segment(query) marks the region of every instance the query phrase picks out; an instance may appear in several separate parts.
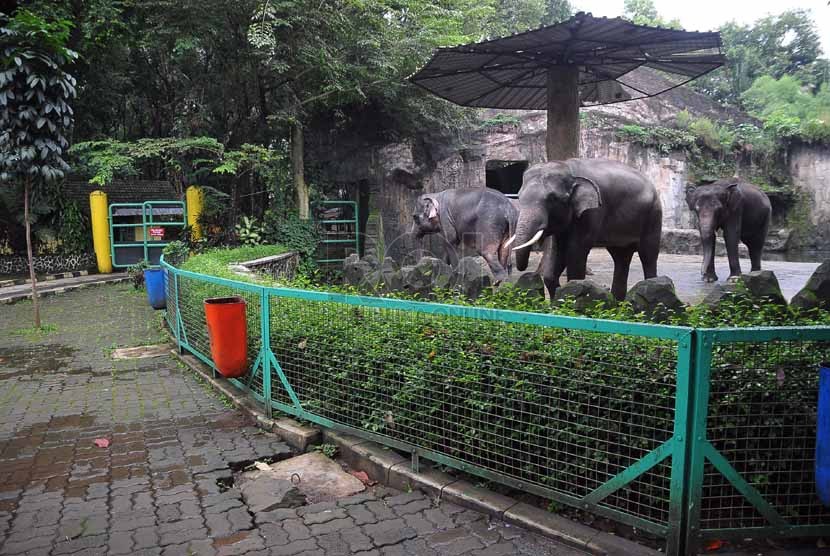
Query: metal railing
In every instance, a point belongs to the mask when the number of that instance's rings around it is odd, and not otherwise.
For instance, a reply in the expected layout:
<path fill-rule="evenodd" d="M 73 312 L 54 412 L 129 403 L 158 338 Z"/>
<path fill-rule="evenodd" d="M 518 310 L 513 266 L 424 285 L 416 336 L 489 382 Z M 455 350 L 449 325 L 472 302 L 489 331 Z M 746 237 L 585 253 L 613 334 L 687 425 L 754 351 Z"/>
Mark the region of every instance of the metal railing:
<path fill-rule="evenodd" d="M 323 251 L 323 256 L 315 261 L 321 264 L 342 263 L 346 257 L 329 257 L 329 246 L 344 246 L 344 249 L 354 245 L 354 253 L 360 253 L 359 213 L 357 203 L 353 201 L 332 200 L 316 201 L 311 205 L 312 213 L 318 215 L 320 207 L 328 207 L 339 208 L 346 213 L 351 213 L 352 218 L 336 218 L 332 219 L 316 218 L 322 235 L 319 244 Z M 335 226 L 334 230 L 328 227 Z"/>
<path fill-rule="evenodd" d="M 819 362 L 830 359 L 830 328 L 705 329 L 611 321 L 260 286 L 182 271 L 161 261 L 168 272 L 168 323 L 180 347 L 212 366 L 202 303 L 207 296 L 242 295 L 247 301 L 250 371 L 245 378 L 230 381 L 260 402 L 269 416 L 273 409 L 409 452 L 416 467 L 420 457 L 603 516 L 666 539 L 668 555 L 685 555 L 707 539 L 830 535 L 830 512 L 819 503 L 812 474 Z"/>
<path fill-rule="evenodd" d="M 112 263 L 114 268 L 126 268 L 140 261 L 154 266 L 161 256 L 162 249 L 171 242 L 163 239 L 166 228 L 183 229 L 187 226 L 185 203 L 178 201 L 146 201 L 141 203 L 111 203 L 108 208 L 108 216 Z M 126 229 L 134 233 L 140 231 L 140 240 L 133 238 L 127 241 L 120 241 L 116 230 Z M 116 222 L 116 218 L 141 217 L 141 222 Z M 156 238 L 149 232 L 161 230 L 161 238 Z M 165 220 L 165 216 L 175 218 Z"/>

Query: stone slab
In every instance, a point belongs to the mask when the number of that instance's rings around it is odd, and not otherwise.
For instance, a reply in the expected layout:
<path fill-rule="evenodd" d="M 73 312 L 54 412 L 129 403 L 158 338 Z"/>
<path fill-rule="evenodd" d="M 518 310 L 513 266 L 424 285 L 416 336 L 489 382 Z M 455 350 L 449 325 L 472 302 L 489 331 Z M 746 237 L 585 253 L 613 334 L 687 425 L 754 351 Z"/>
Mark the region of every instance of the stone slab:
<path fill-rule="evenodd" d="M 281 436 L 285 442 L 299 451 L 303 452 L 307 450 L 309 446 L 320 443 L 322 436 L 320 429 L 304 425 L 290 418 L 285 418 L 274 421 L 271 430 Z"/>
<path fill-rule="evenodd" d="M 293 485 L 308 498 L 309 503 L 314 503 L 330 501 L 356 494 L 365 490 L 365 485 L 358 479 L 350 474 L 345 472 L 339 464 L 319 452 L 312 452 L 284 460 L 270 465 L 270 470 L 251 472 L 266 475 L 273 479 L 287 481 Z"/>
<path fill-rule="evenodd" d="M 157 344 L 151 345 L 115 349 L 110 356 L 114 359 L 140 359 L 160 357 L 169 355 L 171 346 L 168 344 Z"/>

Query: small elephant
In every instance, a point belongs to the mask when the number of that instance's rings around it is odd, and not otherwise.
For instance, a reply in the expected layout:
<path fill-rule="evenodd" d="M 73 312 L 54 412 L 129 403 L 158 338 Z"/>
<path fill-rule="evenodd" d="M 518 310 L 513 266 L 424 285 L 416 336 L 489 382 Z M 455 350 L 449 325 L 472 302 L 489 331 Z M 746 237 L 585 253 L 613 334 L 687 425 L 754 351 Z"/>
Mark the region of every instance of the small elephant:
<path fill-rule="evenodd" d="M 419 239 L 426 235 L 437 233 L 441 234 L 452 248 L 464 247 L 475 251 L 484 258 L 493 272 L 496 282 L 501 282 L 506 278 L 509 270 L 510 250 L 505 244 L 515 230 L 518 211 L 507 197 L 500 192 L 489 188 L 477 188 L 475 189 L 450 189 L 420 196 L 414 213 L 415 235 Z M 456 264 L 455 253 L 450 253 L 451 263 Z"/>
<path fill-rule="evenodd" d="M 740 276 L 741 272 L 738 250 L 738 241 L 744 242 L 749 251 L 752 271 L 760 270 L 762 253 L 767 235 L 771 216 L 771 206 L 768 196 L 755 185 L 735 179 L 724 179 L 696 187 L 688 186 L 686 192 L 686 200 L 689 207 L 697 216 L 703 251 L 703 261 L 701 273 L 704 281 L 713 282 L 718 280 L 714 263 L 716 234 L 719 229 L 723 230 L 730 270 L 730 277 Z"/>
<path fill-rule="evenodd" d="M 592 246 L 605 246 L 615 262 L 612 291 L 616 299 L 625 299 L 630 264 L 634 253 L 638 251 L 646 278 L 656 277 L 662 227 L 662 210 L 660 198 L 655 188 L 642 174 L 619 162 L 602 159 L 571 159 L 536 165 L 527 170 L 519 194 L 519 216 L 516 235 L 510 241 L 515 242 L 516 266 L 521 272 L 527 268 L 530 250 L 539 239 L 546 239 L 542 273 L 546 286 L 552 297 L 559 284 L 559 278 L 567 266 L 569 279 L 585 279 L 586 261 Z"/>

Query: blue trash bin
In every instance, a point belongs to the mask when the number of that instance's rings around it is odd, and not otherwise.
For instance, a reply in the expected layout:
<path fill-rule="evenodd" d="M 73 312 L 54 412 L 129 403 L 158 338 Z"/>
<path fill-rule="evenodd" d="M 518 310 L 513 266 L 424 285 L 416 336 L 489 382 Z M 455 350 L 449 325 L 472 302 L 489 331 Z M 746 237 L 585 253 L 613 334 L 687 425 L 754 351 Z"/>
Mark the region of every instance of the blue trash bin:
<path fill-rule="evenodd" d="M 165 277 L 164 269 L 148 269 L 144 270 L 145 285 L 149 303 L 155 310 L 166 309 L 166 300 Z"/>
<path fill-rule="evenodd" d="M 830 506 L 830 362 L 822 363 L 819 372 L 819 387 L 817 411 L 817 421 L 815 463 L 815 476 L 817 492 L 822 503 L 826 506 Z"/>

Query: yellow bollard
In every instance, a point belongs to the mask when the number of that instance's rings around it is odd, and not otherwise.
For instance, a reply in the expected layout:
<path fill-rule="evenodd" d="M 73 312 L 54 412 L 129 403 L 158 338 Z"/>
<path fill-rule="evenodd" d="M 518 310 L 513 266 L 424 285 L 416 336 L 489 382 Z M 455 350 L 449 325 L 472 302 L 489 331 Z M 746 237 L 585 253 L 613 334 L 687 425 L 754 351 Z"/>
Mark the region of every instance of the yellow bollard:
<path fill-rule="evenodd" d="M 96 256 L 98 271 L 101 273 L 112 273 L 113 269 L 111 257 L 110 236 L 108 217 L 108 205 L 106 192 L 100 191 L 95 191 L 90 194 L 90 209 L 92 228 L 94 251 Z"/>
<path fill-rule="evenodd" d="M 199 218 L 202 212 L 203 200 L 203 194 L 201 190 L 198 186 L 189 186 L 186 191 L 187 224 L 191 227 L 191 233 L 192 239 L 197 240 L 202 238 L 202 231 L 199 222 Z"/>

